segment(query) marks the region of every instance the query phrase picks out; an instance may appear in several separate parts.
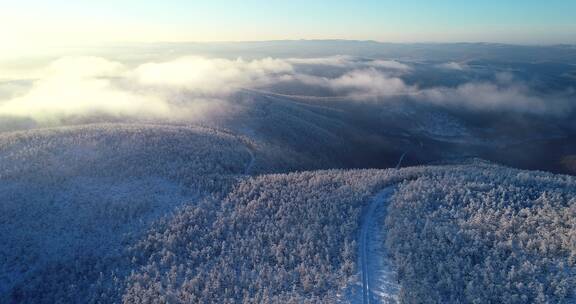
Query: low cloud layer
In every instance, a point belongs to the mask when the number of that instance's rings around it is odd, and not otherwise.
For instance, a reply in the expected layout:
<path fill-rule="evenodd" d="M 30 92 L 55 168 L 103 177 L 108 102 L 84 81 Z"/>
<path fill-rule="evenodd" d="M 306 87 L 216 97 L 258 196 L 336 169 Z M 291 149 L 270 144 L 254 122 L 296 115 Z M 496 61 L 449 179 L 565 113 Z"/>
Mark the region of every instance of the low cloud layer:
<path fill-rule="evenodd" d="M 265 59 L 252 61 L 219 59 L 211 59 L 200 57 L 187 57 L 167 62 L 147 63 L 131 68 L 117 62 L 95 57 L 73 57 L 56 60 L 42 70 L 26 91 L 20 88 L 17 93 L 13 85 L 8 83 L 0 88 L 4 98 L 0 99 L 0 116 L 31 118 L 42 123 L 53 123 L 71 116 L 78 117 L 93 115 L 131 116 L 147 118 L 180 119 L 195 119 L 214 111 L 222 111 L 226 106 L 228 95 L 244 87 L 257 87 L 265 85 L 276 78 L 292 72 L 292 66 L 284 61 L 273 59 Z"/>
<path fill-rule="evenodd" d="M 45 68 L 40 79 L 34 81 L 28 91 L 17 96 L 0 103 L 0 115 L 32 118 L 41 122 L 45 122 L 69 116 L 97 114 L 130 115 L 146 115 L 167 114 L 168 110 L 166 104 L 155 96 L 139 94 L 115 87 L 112 80 L 116 77 L 120 77 L 126 72 L 123 65 L 100 58 L 88 57 L 81 58 L 67 58 L 56 60 Z"/>
<path fill-rule="evenodd" d="M 345 96 L 357 99 L 392 96 L 402 94 L 406 94 L 413 90 L 411 87 L 407 86 L 403 80 L 399 78 L 382 71 L 377 70 L 374 68 L 367 68 L 363 69 L 354 69 L 338 77 L 334 78 L 316 77 L 308 75 L 296 75 L 295 79 L 307 85 L 328 88 L 341 96 Z"/>
<path fill-rule="evenodd" d="M 222 95 L 244 87 L 261 86 L 273 81 L 275 77 L 293 72 L 292 65 L 286 61 L 268 58 L 260 60 L 247 61 L 240 59 L 235 60 L 221 59 L 210 59 L 202 57 L 185 57 L 170 62 L 154 63 L 146 63 L 136 68 L 129 76 L 139 84 L 153 86 L 166 86 L 184 89 L 195 92 L 213 95 Z"/>
<path fill-rule="evenodd" d="M 122 63 L 95 57 L 69 57 L 56 60 L 35 72 L 33 79 L 16 79 L 0 83 L 0 117 L 20 117 L 43 123 L 55 123 L 68 117 L 86 117 L 91 115 L 188 120 L 208 119 L 212 115 L 234 110 L 234 94 L 243 88 L 267 90 L 283 85 L 291 89 L 286 93 L 294 95 L 307 95 L 303 92 L 314 90 L 334 96 L 348 97 L 352 100 L 376 100 L 380 102 L 391 96 L 405 96 L 428 102 L 465 107 L 476 110 L 497 110 L 501 109 L 534 113 L 561 112 L 566 110 L 560 102 L 551 107 L 550 102 L 534 94 L 527 85 L 517 81 L 509 74 L 495 74 L 493 81 L 474 81 L 452 86 L 421 87 L 418 83 L 408 83 L 404 77 L 418 73 L 412 65 L 396 61 L 363 59 L 346 56 L 318 58 L 261 59 L 255 60 L 211 58 L 192 56 L 161 62 L 149 62 L 132 67 Z M 440 68 L 463 71 L 469 67 L 448 61 Z"/>
<path fill-rule="evenodd" d="M 451 70 L 462 71 L 463 71 L 469 68 L 468 67 L 465 63 L 451 62 L 447 62 L 449 63 L 444 63 L 437 65 L 439 68 Z"/>

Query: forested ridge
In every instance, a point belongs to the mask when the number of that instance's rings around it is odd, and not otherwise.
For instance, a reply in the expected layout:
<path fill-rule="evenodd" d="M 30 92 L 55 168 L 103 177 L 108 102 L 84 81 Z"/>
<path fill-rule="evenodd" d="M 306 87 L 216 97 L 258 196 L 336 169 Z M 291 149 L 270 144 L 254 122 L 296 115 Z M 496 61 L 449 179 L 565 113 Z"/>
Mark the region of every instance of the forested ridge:
<path fill-rule="evenodd" d="M 130 277 L 127 291 L 122 299 L 129 303 L 141 303 L 153 299 L 176 302 L 223 303 L 287 303 L 316 302 L 333 303 L 356 270 L 356 238 L 361 210 L 375 190 L 385 185 L 399 181 L 414 174 L 409 170 L 401 172 L 379 170 L 351 171 L 329 171 L 296 173 L 284 175 L 266 175 L 240 182 L 221 204 L 210 202 L 182 210 L 177 216 L 153 229 L 148 236 L 132 248 L 137 260 L 145 264 L 140 271 Z"/>
<path fill-rule="evenodd" d="M 576 300 L 576 182 L 573 177 L 553 175 L 541 172 L 529 172 L 493 166 L 476 170 L 463 170 L 459 168 L 448 171 L 438 170 L 412 181 L 402 183 L 390 206 L 386 226 L 388 232 L 387 245 L 397 263 L 402 284 L 402 300 L 409 303 L 570 303 Z"/>
<path fill-rule="evenodd" d="M 0 238 L 4 244 L 0 248 L 0 302 L 6 302 L 7 296 L 14 302 L 76 302 L 102 296 L 99 290 L 108 288 L 130 272 L 123 254 L 124 247 L 135 240 L 155 221 L 182 205 L 192 204 L 208 193 L 212 195 L 226 191 L 244 171 L 250 155 L 246 147 L 235 137 L 216 130 L 198 127 L 146 125 L 95 124 L 87 126 L 71 127 L 0 134 Z"/>
<path fill-rule="evenodd" d="M 386 234 L 386 246 L 398 269 L 402 303 L 568 303 L 575 298 L 576 222 L 576 180 L 570 176 L 513 169 L 478 160 L 460 161 L 450 164 L 393 169 L 327 170 L 248 176 L 246 170 L 262 147 L 222 130 L 186 126 L 91 125 L 87 126 L 0 134 L 0 238 L 5 246 L 0 247 L 0 302 L 19 303 L 333 303 L 343 300 L 343 293 L 357 275 L 358 233 L 362 212 L 376 193 L 394 184 L 397 188 L 382 226 Z"/>

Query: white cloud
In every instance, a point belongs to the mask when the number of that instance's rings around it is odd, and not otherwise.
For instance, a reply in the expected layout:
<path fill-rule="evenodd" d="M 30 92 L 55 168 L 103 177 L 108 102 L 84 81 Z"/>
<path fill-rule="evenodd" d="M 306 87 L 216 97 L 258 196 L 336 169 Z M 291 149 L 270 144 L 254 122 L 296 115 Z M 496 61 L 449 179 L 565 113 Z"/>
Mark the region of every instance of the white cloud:
<path fill-rule="evenodd" d="M 530 113 L 540 114 L 545 113 L 560 114 L 567 109 L 565 108 L 567 104 L 563 102 L 558 102 L 554 103 L 550 100 L 546 100 L 535 95 L 524 85 L 517 83 L 510 83 L 506 85 L 497 85 L 493 83 L 485 82 L 470 82 L 454 88 L 434 88 L 421 91 L 419 97 L 426 101 L 442 104 L 457 106 L 467 107 L 474 110 L 509 110 Z"/>
<path fill-rule="evenodd" d="M 268 58 L 254 61 L 219 59 L 212 59 L 201 57 L 186 57 L 167 62 L 153 63 L 146 63 L 131 69 L 120 63 L 96 57 L 66 57 L 54 61 L 40 72 L 27 91 L 19 90 L 17 95 L 13 86 L 4 85 L 0 93 L 0 116 L 10 116 L 31 118 L 39 122 L 57 123 L 62 118 L 105 114 L 116 116 L 128 116 L 170 119 L 200 119 L 210 117 L 216 113 L 224 113 L 233 109 L 226 99 L 227 95 L 245 87 L 256 87 L 265 85 L 292 72 L 292 65 L 282 60 Z"/>
<path fill-rule="evenodd" d="M 28 89 L 26 83 L 15 81 L 3 81 L 5 82 L 0 82 L 0 100 L 11 98 L 26 93 Z"/>
<path fill-rule="evenodd" d="M 221 59 L 212 59 L 201 57 L 187 57 L 168 62 L 144 64 L 136 68 L 131 75 L 136 81 L 144 85 L 177 87 L 196 92 L 219 95 L 225 94 L 246 86 L 252 87 L 268 83 L 273 76 L 292 72 L 292 66 L 288 63 L 281 60 L 268 58 L 260 60 L 246 61 L 239 59 L 235 60 Z"/>
<path fill-rule="evenodd" d="M 365 68 L 353 70 L 337 78 L 330 78 L 307 75 L 295 75 L 295 79 L 307 85 L 327 88 L 338 94 L 358 99 L 378 97 L 394 96 L 404 94 L 410 94 L 416 89 L 406 85 L 402 79 L 390 75 L 374 68 Z"/>
<path fill-rule="evenodd" d="M 293 64 L 310 65 L 321 65 L 332 66 L 345 67 L 355 65 L 354 58 L 350 56 L 339 55 L 335 56 L 324 57 L 310 58 L 294 58 L 286 59 L 286 62 Z"/>
<path fill-rule="evenodd" d="M 47 68 L 45 74 L 49 77 L 69 78 L 70 79 L 79 78 L 102 77 L 114 77 L 120 75 L 124 70 L 124 66 L 120 63 L 97 57 L 66 57 L 53 61 Z"/>
<path fill-rule="evenodd" d="M 355 70 L 340 77 L 329 81 L 330 86 L 336 90 L 351 90 L 351 95 L 368 96 L 388 96 L 408 93 L 409 87 L 400 78 L 394 77 L 390 77 L 387 75 L 374 69 L 364 69 L 362 70 Z"/>
<path fill-rule="evenodd" d="M 445 63 L 437 65 L 437 67 L 450 70 L 463 71 L 468 69 L 468 67 L 467 65 L 463 63 L 453 62 L 447 62 L 449 63 Z"/>
<path fill-rule="evenodd" d="M 375 60 L 371 62 L 370 63 L 371 66 L 376 67 L 390 69 L 401 71 L 410 71 L 411 67 L 410 66 L 400 62 L 392 60 Z"/>
<path fill-rule="evenodd" d="M 399 75 L 411 70 L 410 66 L 399 62 L 384 60 L 365 61 L 346 56 L 335 56 L 326 58 L 237 60 L 199 57 L 187 57 L 165 62 L 145 63 L 132 68 L 117 62 L 95 57 L 68 57 L 54 61 L 45 68 L 33 73 L 38 79 L 21 83 L 5 82 L 0 84 L 0 117 L 14 116 L 28 118 L 41 122 L 58 120 L 70 116 L 109 115 L 184 120 L 208 119 L 216 115 L 225 115 L 237 109 L 230 95 L 243 88 L 257 88 L 264 89 L 283 82 L 293 84 L 296 90 L 302 84 L 308 89 L 312 88 L 357 100 L 403 95 L 430 102 L 470 107 L 474 109 L 509 109 L 528 112 L 563 111 L 562 107 L 558 105 L 551 107 L 541 98 L 507 74 L 498 75 L 494 83 L 469 83 L 453 88 L 440 87 L 423 89 L 405 83 Z M 297 64 L 345 66 L 345 73 L 337 76 L 323 77 L 307 74 L 292 67 Z"/>
<path fill-rule="evenodd" d="M 29 117 L 39 121 L 46 121 L 55 120 L 68 116 L 77 116 L 88 115 L 93 113 L 117 115 L 160 115 L 168 113 L 168 108 L 162 101 L 152 96 L 144 96 L 125 91 L 114 87 L 109 77 L 120 75 L 123 70 L 123 65 L 100 58 L 86 57 L 75 57 L 56 60 L 44 71 L 44 76 L 40 79 L 35 81 L 27 93 L 0 103 L 0 115 Z"/>
<path fill-rule="evenodd" d="M 320 65 L 340 67 L 353 69 L 366 68 L 371 67 L 406 72 L 411 70 L 411 66 L 394 60 L 360 60 L 351 56 L 340 55 L 334 56 L 314 58 L 290 58 L 285 61 L 292 64 L 307 65 Z"/>

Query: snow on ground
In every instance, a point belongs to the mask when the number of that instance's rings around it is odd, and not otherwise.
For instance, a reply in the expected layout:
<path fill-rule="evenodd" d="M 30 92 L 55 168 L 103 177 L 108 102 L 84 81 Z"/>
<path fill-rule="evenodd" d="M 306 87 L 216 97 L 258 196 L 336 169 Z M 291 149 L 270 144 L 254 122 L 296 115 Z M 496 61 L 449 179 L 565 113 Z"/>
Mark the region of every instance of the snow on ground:
<path fill-rule="evenodd" d="M 395 186 L 391 186 L 384 189 L 373 197 L 362 218 L 361 230 L 359 236 L 358 275 L 349 287 L 344 296 L 343 302 L 350 303 L 361 303 L 365 304 L 372 303 L 397 303 L 400 288 L 397 282 L 397 274 L 392 260 L 389 259 L 385 248 L 385 232 L 383 229 L 387 206 L 389 201 L 395 190 Z"/>
<path fill-rule="evenodd" d="M 46 266 L 61 262 L 75 261 L 89 255 L 104 257 L 116 257 L 121 255 L 125 244 L 145 230 L 151 222 L 169 213 L 182 204 L 197 201 L 197 196 L 177 184 L 161 178 L 149 177 L 125 181 L 109 180 L 98 178 L 79 177 L 58 186 L 43 187 L 39 185 L 34 188 L 29 185 L 6 182 L 0 184 L 0 197 L 10 202 L 0 206 L 1 215 L 0 236 L 6 246 L 0 249 L 0 254 L 6 263 L 0 264 L 0 293 L 4 292 L 27 277 L 38 275 L 37 271 L 42 271 Z"/>
<path fill-rule="evenodd" d="M 125 266 L 124 251 L 156 220 L 173 212 L 182 205 L 194 204 L 211 189 L 222 189 L 228 182 L 226 177 L 250 171 L 254 161 L 251 151 L 241 145 L 242 141 L 235 136 L 222 131 L 200 127 L 115 124 L 97 124 L 87 126 L 67 127 L 0 134 L 0 239 L 4 245 L 0 247 L 0 302 L 5 302 L 3 296 L 24 286 L 31 290 L 41 287 L 45 278 L 56 291 L 58 286 L 89 284 L 96 280 L 85 273 L 117 270 Z M 82 273 L 87 282 L 63 282 L 64 278 L 73 281 L 76 277 L 68 273 Z M 53 294 L 44 286 L 45 295 Z"/>

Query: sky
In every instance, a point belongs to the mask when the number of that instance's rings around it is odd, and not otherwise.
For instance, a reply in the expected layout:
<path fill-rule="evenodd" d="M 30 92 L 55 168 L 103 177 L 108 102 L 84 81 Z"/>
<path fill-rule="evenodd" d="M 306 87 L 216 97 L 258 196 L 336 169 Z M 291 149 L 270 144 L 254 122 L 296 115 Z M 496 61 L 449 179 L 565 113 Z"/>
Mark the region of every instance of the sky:
<path fill-rule="evenodd" d="M 182 0 L 148 1 L 144 0 L 18 0 L 0 0 L 0 19 L 2 23 L 0 30 L 0 56 L 5 52 L 52 45 L 81 45 L 113 42 L 215 41 L 245 41 L 291 39 L 345 39 L 399 42 L 499 42 L 521 44 L 537 44 L 576 43 L 576 0 L 493 0 L 473 1 L 451 0 L 354 0 L 269 0 L 212 0 L 208 1 Z"/>

